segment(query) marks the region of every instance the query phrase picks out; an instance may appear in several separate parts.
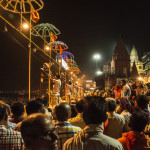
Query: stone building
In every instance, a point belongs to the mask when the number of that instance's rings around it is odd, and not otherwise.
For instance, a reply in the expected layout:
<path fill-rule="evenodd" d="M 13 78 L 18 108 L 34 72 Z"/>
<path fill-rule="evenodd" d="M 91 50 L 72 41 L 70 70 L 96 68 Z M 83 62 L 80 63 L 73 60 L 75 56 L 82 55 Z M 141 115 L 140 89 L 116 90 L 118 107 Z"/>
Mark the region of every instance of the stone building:
<path fill-rule="evenodd" d="M 132 69 L 130 73 L 130 80 L 134 80 L 133 81 L 138 79 L 139 74 L 138 73 L 138 72 L 135 61 L 134 60 L 132 67 Z"/>
<path fill-rule="evenodd" d="M 148 52 L 142 57 L 141 61 L 140 61 L 137 50 L 136 49 L 134 45 L 132 49 L 130 55 L 129 55 L 124 43 L 123 42 L 122 38 L 120 37 L 118 40 L 118 41 L 114 50 L 113 56 L 111 61 L 107 61 L 103 67 L 103 70 L 105 82 L 105 87 L 111 87 L 117 83 L 120 83 L 122 79 L 131 80 L 138 80 L 139 75 L 140 76 L 147 77 L 147 81 L 150 81 L 150 52 Z"/>
<path fill-rule="evenodd" d="M 111 74 L 118 78 L 127 77 L 130 75 L 130 57 L 126 48 L 123 42 L 121 37 L 120 37 L 114 50 L 113 57 L 112 55 L 111 68 Z"/>
<path fill-rule="evenodd" d="M 133 47 L 130 54 L 130 67 L 131 65 L 130 70 L 132 73 L 132 67 L 135 61 L 135 64 L 139 75 L 141 75 L 145 74 L 143 70 L 143 63 L 140 61 L 139 60 L 138 54 L 136 49 L 134 45 Z"/>
<path fill-rule="evenodd" d="M 145 53 L 146 54 L 142 57 L 143 67 L 144 71 L 147 76 L 150 76 L 150 52 L 149 52 Z"/>

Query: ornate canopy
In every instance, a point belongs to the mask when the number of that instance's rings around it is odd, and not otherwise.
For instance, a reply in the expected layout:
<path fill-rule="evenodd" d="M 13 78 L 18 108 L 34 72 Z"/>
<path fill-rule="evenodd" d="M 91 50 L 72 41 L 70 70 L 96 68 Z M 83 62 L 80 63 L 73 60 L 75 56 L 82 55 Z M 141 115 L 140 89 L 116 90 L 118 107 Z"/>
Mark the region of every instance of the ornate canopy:
<path fill-rule="evenodd" d="M 44 4 L 42 0 L 0 0 L 0 6 L 4 9 L 11 12 L 16 13 L 30 13 L 41 10 L 43 8 Z"/>

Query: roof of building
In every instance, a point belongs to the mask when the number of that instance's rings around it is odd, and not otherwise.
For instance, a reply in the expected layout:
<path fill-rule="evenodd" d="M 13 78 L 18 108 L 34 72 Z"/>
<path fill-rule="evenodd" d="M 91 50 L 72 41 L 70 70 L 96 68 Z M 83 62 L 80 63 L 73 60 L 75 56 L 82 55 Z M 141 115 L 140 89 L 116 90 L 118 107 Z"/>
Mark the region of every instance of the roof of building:
<path fill-rule="evenodd" d="M 118 58 L 121 58 L 126 59 L 126 58 L 130 59 L 130 57 L 124 43 L 123 42 L 122 38 L 120 37 L 122 36 L 120 36 L 117 43 L 115 48 L 114 51 L 114 56 L 118 56 Z"/>

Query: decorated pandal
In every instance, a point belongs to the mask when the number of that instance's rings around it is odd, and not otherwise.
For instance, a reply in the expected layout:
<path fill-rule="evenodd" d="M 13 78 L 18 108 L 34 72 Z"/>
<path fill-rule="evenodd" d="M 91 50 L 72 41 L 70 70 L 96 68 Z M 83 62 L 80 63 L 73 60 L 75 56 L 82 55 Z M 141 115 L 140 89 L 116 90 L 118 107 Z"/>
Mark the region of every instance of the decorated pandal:
<path fill-rule="evenodd" d="M 40 20 L 39 10 L 43 9 L 44 4 L 42 0 L 0 0 L 0 6 L 5 10 L 15 14 L 19 14 L 20 16 L 20 28 L 16 27 L 8 21 L 8 20 L 1 16 L 2 19 L 18 32 L 22 34 L 29 42 L 29 46 L 28 44 L 29 50 L 29 99 L 30 101 L 31 86 L 30 82 L 31 78 L 31 58 L 32 46 L 34 45 L 34 49 L 41 51 L 44 55 L 48 57 L 48 61 L 43 63 L 43 67 L 39 70 L 41 70 L 41 76 L 40 80 L 42 85 L 45 81 L 45 78 L 49 79 L 48 80 L 46 87 L 49 91 L 45 91 L 41 92 L 41 95 L 47 93 L 47 94 L 49 98 L 49 104 L 52 106 L 64 100 L 70 104 L 74 101 L 74 103 L 77 99 L 82 97 L 84 92 L 83 88 L 77 84 L 77 76 L 80 72 L 79 66 L 77 64 L 74 59 L 74 55 L 66 50 L 68 50 L 68 46 L 63 42 L 61 41 L 57 41 L 58 36 L 62 33 L 55 26 L 49 23 L 43 23 L 32 26 L 32 22 L 36 23 Z M 25 22 L 29 25 L 30 30 L 29 31 L 29 37 L 25 35 L 22 31 L 22 26 L 24 21 Z M 62 89 L 64 89 L 64 94 L 61 94 Z M 40 39 L 42 40 L 43 44 L 39 43 Z M 37 45 L 34 40 L 38 41 Z M 36 38 L 32 38 L 33 35 Z M 29 17 L 31 19 L 28 21 Z M 27 16 L 26 18 L 26 14 L 28 14 Z"/>
<path fill-rule="evenodd" d="M 0 2 L 0 6 L 4 9 L 11 12 L 16 13 L 25 13 L 23 14 L 28 13 L 35 12 L 36 10 L 36 12 L 42 9 L 44 5 L 43 1 L 41 0 L 29 0 L 31 1 L 25 0 L 1 0 Z"/>

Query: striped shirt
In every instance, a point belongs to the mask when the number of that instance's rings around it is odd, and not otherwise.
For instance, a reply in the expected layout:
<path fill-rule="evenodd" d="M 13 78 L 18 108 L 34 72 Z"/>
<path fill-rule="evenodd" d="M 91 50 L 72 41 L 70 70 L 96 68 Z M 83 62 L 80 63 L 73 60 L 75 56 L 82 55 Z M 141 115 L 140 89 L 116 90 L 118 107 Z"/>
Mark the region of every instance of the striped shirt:
<path fill-rule="evenodd" d="M 20 133 L 18 132 L 7 129 L 6 128 L 4 125 L 0 125 L 0 150 L 22 150 L 23 146 L 23 141 Z"/>
<path fill-rule="evenodd" d="M 81 130 L 81 128 L 76 126 L 72 126 L 68 121 L 65 121 L 61 122 L 56 122 L 54 132 L 59 136 L 58 145 L 59 150 L 62 150 L 63 146 L 63 145 L 68 139 L 72 137 Z"/>
<path fill-rule="evenodd" d="M 88 124 L 84 129 L 79 132 L 73 137 L 66 141 L 63 147 L 63 150 L 123 150 L 121 143 L 120 143 L 116 140 L 110 137 L 103 134 L 103 125 L 93 124 Z"/>

